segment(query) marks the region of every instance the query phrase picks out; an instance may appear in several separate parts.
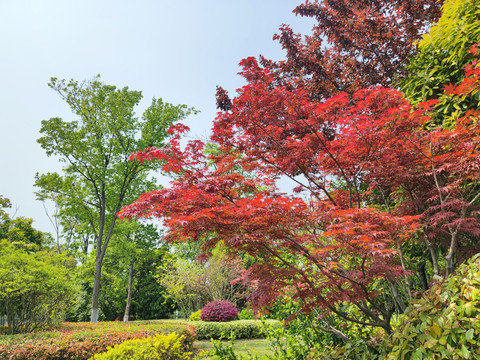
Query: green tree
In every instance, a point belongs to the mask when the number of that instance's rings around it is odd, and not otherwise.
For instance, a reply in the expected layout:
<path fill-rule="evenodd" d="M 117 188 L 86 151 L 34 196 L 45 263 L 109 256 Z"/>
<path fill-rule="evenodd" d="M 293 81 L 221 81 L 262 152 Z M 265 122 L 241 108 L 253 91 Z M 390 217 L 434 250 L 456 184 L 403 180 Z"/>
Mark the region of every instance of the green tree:
<path fill-rule="evenodd" d="M 147 108 L 140 120 L 135 114 L 134 109 L 142 97 L 141 92 L 103 84 L 98 76 L 92 80 L 81 83 L 73 80 L 68 81 L 52 78 L 49 85 L 65 101 L 77 118 L 68 122 L 56 117 L 42 121 L 41 132 L 42 136 L 37 140 L 48 155 L 56 155 L 65 164 L 61 175 L 57 173 L 37 174 L 35 184 L 40 189 L 37 195 L 39 199 L 53 199 L 65 214 L 76 214 L 82 224 L 88 224 L 90 232 L 95 240 L 95 266 L 92 299 L 91 322 L 96 322 L 98 317 L 101 271 L 107 247 L 115 229 L 118 211 L 144 191 L 154 186 L 154 181 L 148 179 L 149 172 L 160 167 L 160 162 L 150 163 L 129 160 L 132 153 L 150 147 L 163 147 L 167 127 L 196 111 L 184 105 L 175 106 L 154 98 L 151 105 Z"/>
<path fill-rule="evenodd" d="M 0 240 L 0 330 L 9 334 L 29 332 L 42 327 L 51 326 L 63 320 L 63 315 L 75 289 L 69 278 L 74 262 L 63 255 L 48 250 L 36 251 L 31 251 L 32 245 L 28 246 L 24 244 L 13 244 L 6 240 Z"/>
<path fill-rule="evenodd" d="M 205 271 L 203 267 L 194 261 L 184 259 L 174 256 L 172 256 L 163 262 L 159 268 L 158 281 L 166 289 L 166 298 L 173 301 L 186 318 L 194 311 L 202 307 L 202 304 L 205 303 Z"/>
<path fill-rule="evenodd" d="M 0 195 L 0 240 L 4 239 L 15 244 L 19 242 L 38 245 L 38 246 L 45 245 L 52 240 L 50 234 L 42 232 L 33 228 L 32 223 L 33 223 L 33 219 L 22 217 L 17 217 L 11 218 L 4 209 L 12 207 L 9 199 Z"/>
<path fill-rule="evenodd" d="M 457 119 L 476 103 L 468 99 L 459 99 L 444 93 L 445 86 L 452 84 L 459 84 L 464 77 L 464 67 L 475 58 L 469 50 L 471 46 L 480 42 L 480 3 L 476 0 L 446 0 L 442 7 L 442 15 L 439 20 L 429 31 L 418 44 L 418 52 L 407 64 L 408 76 L 399 81 L 400 87 L 412 103 L 416 104 L 425 100 L 438 99 L 438 103 L 436 106 L 438 122 L 444 122 L 452 119 Z"/>

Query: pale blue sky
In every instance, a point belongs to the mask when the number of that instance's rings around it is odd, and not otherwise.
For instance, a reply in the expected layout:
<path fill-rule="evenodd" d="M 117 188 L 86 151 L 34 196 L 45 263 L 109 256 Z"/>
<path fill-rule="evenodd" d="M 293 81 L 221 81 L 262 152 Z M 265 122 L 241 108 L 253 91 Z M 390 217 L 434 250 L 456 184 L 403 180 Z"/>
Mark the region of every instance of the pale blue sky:
<path fill-rule="evenodd" d="M 245 57 L 263 55 L 268 58 L 281 59 L 285 55 L 279 44 L 271 39 L 281 24 L 290 24 L 295 32 L 309 34 L 314 21 L 296 16 L 290 12 L 302 1 L 288 0 L 192 0 L 176 1 L 154 0 L 0 0 L 0 90 L 1 153 L 0 194 L 11 199 L 17 209 L 17 216 L 33 217 L 35 227 L 43 231 L 53 231 L 40 202 L 34 200 L 34 174 L 60 170 L 61 166 L 56 159 L 47 157 L 37 142 L 41 120 L 59 116 L 67 120 L 73 118 L 66 106 L 47 85 L 51 77 L 81 80 L 100 74 L 105 83 L 142 91 L 144 98 L 136 113 L 140 114 L 154 96 L 174 104 L 182 103 L 196 108 L 202 112 L 186 122 L 192 129 L 192 137 L 207 137 L 215 114 L 215 87 L 220 84 L 232 94 L 243 84 L 238 74 L 238 62 Z"/>

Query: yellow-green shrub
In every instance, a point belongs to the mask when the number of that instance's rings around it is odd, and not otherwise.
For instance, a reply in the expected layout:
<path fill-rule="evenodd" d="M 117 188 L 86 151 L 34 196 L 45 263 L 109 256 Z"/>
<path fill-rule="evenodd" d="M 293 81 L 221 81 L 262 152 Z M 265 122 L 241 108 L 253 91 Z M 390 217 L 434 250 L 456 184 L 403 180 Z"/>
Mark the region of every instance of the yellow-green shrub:
<path fill-rule="evenodd" d="M 199 311 L 193 312 L 190 316 L 190 320 L 193 321 L 199 321 L 201 320 L 200 316 L 201 314 L 201 310 L 197 310 Z"/>
<path fill-rule="evenodd" d="M 185 337 L 183 336 L 178 336 L 175 332 L 167 335 L 159 334 L 155 336 L 142 339 L 136 339 L 127 341 L 115 346 L 104 353 L 94 355 L 91 359 L 100 360 L 118 360 L 122 359 L 141 360 L 155 359 L 162 360 L 189 360 L 193 354 L 188 351 L 188 345 L 184 343 Z"/>

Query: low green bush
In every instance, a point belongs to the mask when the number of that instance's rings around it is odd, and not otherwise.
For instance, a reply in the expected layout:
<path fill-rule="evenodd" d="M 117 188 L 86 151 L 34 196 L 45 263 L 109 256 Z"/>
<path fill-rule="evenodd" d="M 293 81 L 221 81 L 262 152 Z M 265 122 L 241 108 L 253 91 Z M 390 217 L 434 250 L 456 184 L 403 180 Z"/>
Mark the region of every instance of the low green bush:
<path fill-rule="evenodd" d="M 382 360 L 387 359 L 388 353 L 388 348 L 384 346 L 382 341 L 378 342 L 374 341 L 366 341 L 362 339 L 357 340 L 357 341 L 340 345 L 326 347 L 321 350 L 313 349 L 306 358 L 308 360 Z"/>
<path fill-rule="evenodd" d="M 265 331 L 263 323 L 261 321 L 249 320 L 236 320 L 238 321 L 222 322 L 206 322 L 200 321 L 195 323 L 194 327 L 195 327 L 198 339 L 219 339 L 223 337 L 228 337 L 232 334 L 237 339 L 244 339 L 265 338 Z M 281 326 L 280 322 L 273 320 L 268 320 L 264 323 L 268 325 L 277 326 Z"/>
<path fill-rule="evenodd" d="M 88 323 L 66 323 L 60 328 L 55 331 L 33 333 L 20 335 L 10 335 L 0 336 L 0 359 L 19 360 L 84 360 L 88 359 L 94 354 L 106 351 L 107 349 L 128 340 L 144 338 L 158 334 L 166 334 L 174 332 L 185 336 L 184 344 L 192 344 L 196 337 L 195 328 L 186 324 L 156 321 L 140 321 L 125 324 L 121 322 L 103 322 L 94 324 Z"/>
<path fill-rule="evenodd" d="M 151 359 L 166 360 L 188 360 L 192 357 L 192 352 L 189 352 L 189 346 L 185 342 L 185 335 L 180 336 L 175 333 L 167 334 L 159 334 L 153 337 L 129 340 L 108 349 L 108 351 L 92 356 L 91 360 L 121 360 L 125 359 L 136 360 L 147 360 Z"/>
<path fill-rule="evenodd" d="M 405 360 L 416 359 L 480 359 L 480 255 L 476 255 L 465 264 L 460 266 L 454 276 L 449 277 L 445 282 L 436 285 L 420 300 L 413 303 L 408 309 L 404 318 L 392 337 L 393 348 L 388 358 Z"/>
<path fill-rule="evenodd" d="M 194 312 L 190 315 L 190 321 L 199 321 L 201 320 L 200 316 L 201 312 L 201 310 Z"/>
<path fill-rule="evenodd" d="M 238 317 L 239 320 L 254 320 L 255 318 L 254 314 L 252 310 L 247 308 L 244 308 L 239 312 Z"/>

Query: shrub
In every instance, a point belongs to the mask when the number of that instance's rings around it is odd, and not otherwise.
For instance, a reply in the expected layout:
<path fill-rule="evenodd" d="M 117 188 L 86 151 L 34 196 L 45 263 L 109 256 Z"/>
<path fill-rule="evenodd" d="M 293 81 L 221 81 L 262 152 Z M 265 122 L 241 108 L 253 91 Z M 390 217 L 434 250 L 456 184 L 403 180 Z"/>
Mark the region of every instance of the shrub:
<path fill-rule="evenodd" d="M 449 277 L 444 283 L 435 285 L 422 299 L 414 303 L 408 308 L 406 316 L 392 336 L 393 349 L 389 358 L 394 359 L 480 359 L 480 297 L 480 255 L 476 255 L 465 264 L 461 265 L 454 276 Z"/>
<path fill-rule="evenodd" d="M 185 335 L 179 336 L 175 333 L 167 334 L 159 334 L 155 336 L 142 339 L 135 339 L 127 341 L 115 346 L 104 353 L 94 355 L 91 359 L 102 360 L 119 360 L 123 359 L 142 360 L 152 359 L 165 360 L 189 360 L 193 354 L 187 350 L 189 350 L 189 346 L 184 343 Z"/>
<path fill-rule="evenodd" d="M 378 338 L 368 342 L 363 339 L 358 340 L 350 343 L 347 343 L 342 346 L 339 345 L 335 346 L 327 346 L 321 350 L 317 349 L 312 350 L 306 358 L 308 360 L 382 360 L 387 359 L 388 351 L 388 347 L 383 346 L 383 342 L 377 343 Z"/>
<path fill-rule="evenodd" d="M 227 337 L 232 335 L 237 339 L 244 339 L 265 338 L 266 334 L 264 325 L 262 322 L 253 320 L 238 320 L 240 321 L 224 322 L 198 322 L 195 324 L 195 328 L 198 339 L 204 340 L 215 339 L 219 339 L 223 337 Z M 264 324 L 274 327 L 281 327 L 280 321 L 272 320 L 267 320 Z"/>
<path fill-rule="evenodd" d="M 201 314 L 201 310 L 197 310 L 199 311 L 193 312 L 190 316 L 190 320 L 193 321 L 199 321 L 201 320 L 200 316 Z"/>
<path fill-rule="evenodd" d="M 255 318 L 254 314 L 252 310 L 247 308 L 243 308 L 238 315 L 238 318 L 241 320 L 251 320 L 255 319 Z"/>
<path fill-rule="evenodd" d="M 48 360 L 81 360 L 88 359 L 94 354 L 107 351 L 107 349 L 130 339 L 141 339 L 161 333 L 170 333 L 175 332 L 185 336 L 184 343 L 190 347 L 196 337 L 195 329 L 191 326 L 175 323 L 167 323 L 159 321 L 143 321 L 125 324 L 120 322 L 88 323 L 67 323 L 56 331 L 48 332 L 41 332 L 23 335 L 16 335 L 0 336 L 0 359 L 19 360 L 33 360 L 37 359 Z"/>
<path fill-rule="evenodd" d="M 238 312 L 234 304 L 228 301 L 213 301 L 206 304 L 204 308 L 201 310 L 201 314 L 200 316 L 202 321 L 215 322 L 222 322 L 229 321 L 234 319 L 238 317 Z"/>
<path fill-rule="evenodd" d="M 26 333 L 35 330 L 48 328 L 57 325 L 63 321 L 64 312 L 74 293 L 75 289 L 71 282 L 69 274 L 71 270 L 68 265 L 72 265 L 71 261 L 65 256 L 49 251 L 32 251 L 28 245 L 14 244 L 10 243 L 6 240 L 0 240 L 0 277 L 1 281 L 0 292 L 0 333 L 14 334 L 19 333 Z"/>

